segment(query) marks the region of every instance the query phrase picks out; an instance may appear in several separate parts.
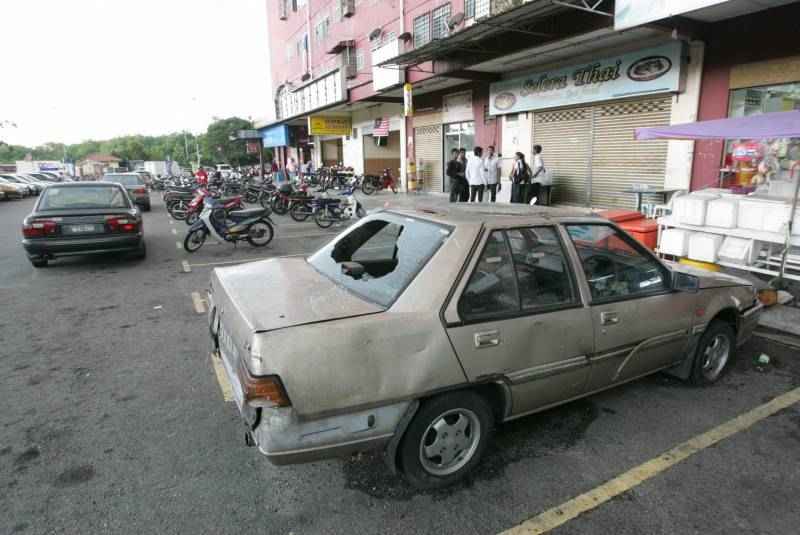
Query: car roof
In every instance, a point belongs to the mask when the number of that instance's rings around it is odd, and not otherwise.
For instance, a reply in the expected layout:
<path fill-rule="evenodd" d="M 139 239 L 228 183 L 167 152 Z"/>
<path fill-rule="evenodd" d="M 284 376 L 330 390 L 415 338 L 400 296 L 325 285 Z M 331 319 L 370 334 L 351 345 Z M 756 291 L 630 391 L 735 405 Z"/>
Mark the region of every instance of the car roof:
<path fill-rule="evenodd" d="M 56 183 L 47 187 L 52 188 L 57 188 L 64 187 L 68 188 L 91 187 L 101 186 L 104 187 L 122 187 L 119 183 L 102 181 L 89 181 L 85 182 L 66 182 Z"/>

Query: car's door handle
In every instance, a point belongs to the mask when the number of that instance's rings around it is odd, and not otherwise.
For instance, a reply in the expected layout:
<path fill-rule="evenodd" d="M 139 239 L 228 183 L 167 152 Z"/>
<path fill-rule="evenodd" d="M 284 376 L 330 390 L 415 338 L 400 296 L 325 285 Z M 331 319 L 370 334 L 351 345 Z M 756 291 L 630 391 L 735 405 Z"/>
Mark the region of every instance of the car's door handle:
<path fill-rule="evenodd" d="M 619 323 L 619 318 L 617 312 L 601 312 L 600 316 L 601 324 L 604 325 L 615 325 Z"/>
<path fill-rule="evenodd" d="M 500 335 L 499 330 L 491 330 L 493 331 L 477 332 L 474 335 L 474 343 L 476 348 L 481 348 L 494 347 L 500 345 Z"/>

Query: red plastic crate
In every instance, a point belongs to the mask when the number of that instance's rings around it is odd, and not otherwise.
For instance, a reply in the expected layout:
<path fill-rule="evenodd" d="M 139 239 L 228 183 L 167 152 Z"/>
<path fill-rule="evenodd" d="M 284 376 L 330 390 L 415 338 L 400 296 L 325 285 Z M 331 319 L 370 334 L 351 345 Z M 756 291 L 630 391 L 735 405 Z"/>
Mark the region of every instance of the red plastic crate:
<path fill-rule="evenodd" d="M 644 215 L 637 211 L 618 209 L 612 209 L 598 212 L 597 215 L 604 218 L 617 223 L 645 219 Z"/>
<path fill-rule="evenodd" d="M 652 250 L 656 249 L 657 244 L 658 222 L 654 219 L 645 219 L 641 219 L 619 223 L 619 226 L 627 232 L 639 242 Z"/>

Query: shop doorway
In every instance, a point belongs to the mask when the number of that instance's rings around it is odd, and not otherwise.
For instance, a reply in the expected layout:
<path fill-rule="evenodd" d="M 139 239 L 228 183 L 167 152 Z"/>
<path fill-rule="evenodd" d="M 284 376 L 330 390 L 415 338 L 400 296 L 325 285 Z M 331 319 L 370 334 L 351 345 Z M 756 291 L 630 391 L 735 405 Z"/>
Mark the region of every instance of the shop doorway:
<path fill-rule="evenodd" d="M 459 149 L 464 148 L 467 152 L 469 158 L 475 146 L 474 137 L 475 139 L 475 128 L 474 121 L 467 121 L 465 122 L 453 123 L 444 125 L 444 171 L 449 160 L 452 149 Z M 443 172 L 443 192 L 450 192 L 449 177 Z"/>
<path fill-rule="evenodd" d="M 326 140 L 322 141 L 322 162 L 323 166 L 328 167 L 338 166 L 343 160 L 343 143 L 341 138 L 330 140 Z"/>

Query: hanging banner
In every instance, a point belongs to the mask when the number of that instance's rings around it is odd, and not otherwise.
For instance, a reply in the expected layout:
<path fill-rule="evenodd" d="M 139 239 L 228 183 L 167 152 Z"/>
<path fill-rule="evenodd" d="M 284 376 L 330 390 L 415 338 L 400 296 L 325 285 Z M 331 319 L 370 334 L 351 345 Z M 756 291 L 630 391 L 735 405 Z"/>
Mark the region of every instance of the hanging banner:
<path fill-rule="evenodd" d="M 278 125 L 260 130 L 261 135 L 264 147 L 268 148 L 275 147 L 280 147 L 289 145 L 289 140 L 288 125 Z"/>
<path fill-rule="evenodd" d="M 404 117 L 413 117 L 413 112 L 412 89 L 412 84 L 406 82 L 403 86 L 404 108 Z"/>
<path fill-rule="evenodd" d="M 533 73 L 524 77 L 504 80 L 490 85 L 490 115 L 506 114 L 651 94 L 679 92 L 681 83 L 682 43 L 676 42 L 652 48 L 589 62 L 575 66 Z"/>
<path fill-rule="evenodd" d="M 317 115 L 308 117 L 310 135 L 336 135 L 347 136 L 351 135 L 352 129 L 352 122 L 350 117 L 334 116 L 327 116 Z"/>
<path fill-rule="evenodd" d="M 622 30 L 693 11 L 723 3 L 730 0 L 616 0 L 615 4 L 614 27 L 616 31 Z"/>

